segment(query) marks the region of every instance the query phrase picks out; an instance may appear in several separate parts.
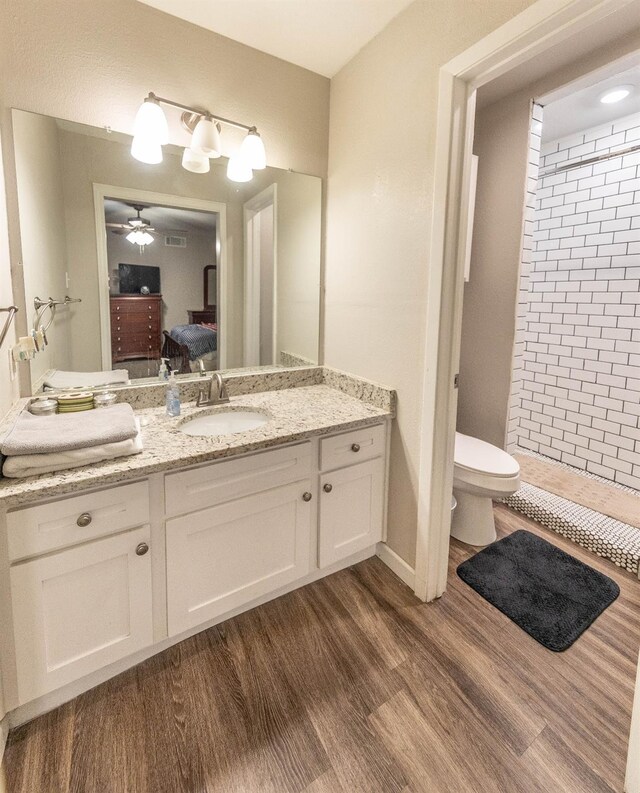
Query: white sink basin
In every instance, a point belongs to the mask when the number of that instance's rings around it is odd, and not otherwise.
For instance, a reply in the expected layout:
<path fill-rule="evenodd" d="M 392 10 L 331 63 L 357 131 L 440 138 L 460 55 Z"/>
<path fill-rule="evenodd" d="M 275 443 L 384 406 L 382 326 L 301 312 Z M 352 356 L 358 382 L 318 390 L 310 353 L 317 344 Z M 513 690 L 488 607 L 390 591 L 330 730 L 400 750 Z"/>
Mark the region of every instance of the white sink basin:
<path fill-rule="evenodd" d="M 256 429 L 266 424 L 270 420 L 265 414 L 253 411 L 243 410 L 225 410 L 206 415 L 198 416 L 183 422 L 179 428 L 182 433 L 192 436 L 215 436 L 233 434 Z"/>

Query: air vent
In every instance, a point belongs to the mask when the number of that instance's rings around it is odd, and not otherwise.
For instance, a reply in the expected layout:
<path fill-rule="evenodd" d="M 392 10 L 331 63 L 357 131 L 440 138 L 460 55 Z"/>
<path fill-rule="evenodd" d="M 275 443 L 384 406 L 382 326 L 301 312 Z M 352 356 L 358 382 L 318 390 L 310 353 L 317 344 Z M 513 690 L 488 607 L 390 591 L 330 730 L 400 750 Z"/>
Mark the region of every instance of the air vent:
<path fill-rule="evenodd" d="M 187 245 L 187 236 L 171 235 L 166 235 L 165 238 L 165 245 L 170 247 L 174 247 L 185 248 Z"/>

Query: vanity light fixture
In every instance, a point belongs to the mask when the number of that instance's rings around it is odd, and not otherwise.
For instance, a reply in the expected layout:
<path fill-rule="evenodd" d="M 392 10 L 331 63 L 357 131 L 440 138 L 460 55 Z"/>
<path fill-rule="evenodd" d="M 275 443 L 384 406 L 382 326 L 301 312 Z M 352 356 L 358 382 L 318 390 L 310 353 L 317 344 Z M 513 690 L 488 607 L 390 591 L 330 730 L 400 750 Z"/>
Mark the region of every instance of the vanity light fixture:
<path fill-rule="evenodd" d="M 151 91 L 138 111 L 134 126 L 134 136 L 131 148 L 132 156 L 144 163 L 156 164 L 162 161 L 162 145 L 168 144 L 168 130 L 166 118 L 161 108 L 162 104 L 182 110 L 182 124 L 192 136 L 191 144 L 183 151 L 182 164 L 185 169 L 195 173 L 205 173 L 209 171 L 209 159 L 221 157 L 221 126 L 225 125 L 243 130 L 247 133 L 237 154 L 230 158 L 226 175 L 233 181 L 243 182 L 250 181 L 254 171 L 266 168 L 266 155 L 264 145 L 256 127 L 237 122 L 157 96 Z"/>
<path fill-rule="evenodd" d="M 600 102 L 604 104 L 614 104 L 624 99 L 631 94 L 634 89 L 634 87 L 630 85 L 622 85 L 609 89 L 600 96 Z"/>

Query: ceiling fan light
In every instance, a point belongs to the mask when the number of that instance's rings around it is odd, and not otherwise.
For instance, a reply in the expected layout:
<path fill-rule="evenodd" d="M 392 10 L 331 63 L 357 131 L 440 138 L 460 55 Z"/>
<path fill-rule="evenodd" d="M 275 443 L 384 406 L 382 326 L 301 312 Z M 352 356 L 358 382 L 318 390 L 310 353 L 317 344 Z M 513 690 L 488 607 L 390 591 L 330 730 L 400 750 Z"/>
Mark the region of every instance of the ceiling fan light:
<path fill-rule="evenodd" d="M 240 154 L 236 154 L 229 159 L 227 167 L 227 177 L 232 181 L 241 183 L 251 181 L 253 177 L 253 173 L 251 167 L 244 157 L 240 156 Z"/>
<path fill-rule="evenodd" d="M 182 167 L 188 171 L 195 173 L 207 173 L 210 169 L 209 158 L 205 155 L 194 151 L 189 147 L 185 147 L 182 158 Z"/>
<path fill-rule="evenodd" d="M 197 154 L 200 154 L 209 158 L 217 158 L 221 156 L 221 147 L 220 134 L 217 125 L 211 117 L 202 116 L 194 129 L 190 148 Z"/>
<path fill-rule="evenodd" d="M 145 232 L 141 232 L 141 238 L 142 242 L 139 244 L 146 245 L 150 244 L 154 241 L 154 237 L 148 232 L 144 231 Z"/>
<path fill-rule="evenodd" d="M 253 170 L 261 170 L 266 168 L 266 153 L 263 141 L 256 129 L 250 129 L 241 145 L 240 154 L 246 161 Z"/>

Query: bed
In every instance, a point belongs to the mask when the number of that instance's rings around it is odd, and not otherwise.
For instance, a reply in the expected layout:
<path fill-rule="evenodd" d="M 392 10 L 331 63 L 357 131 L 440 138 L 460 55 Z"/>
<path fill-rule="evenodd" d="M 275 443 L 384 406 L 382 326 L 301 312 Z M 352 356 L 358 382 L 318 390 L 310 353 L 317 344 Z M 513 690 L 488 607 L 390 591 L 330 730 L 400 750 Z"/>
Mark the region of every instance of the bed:
<path fill-rule="evenodd" d="M 171 332 L 163 331 L 164 341 L 161 356 L 174 362 L 174 368 L 178 369 L 179 373 L 188 373 L 192 371 L 190 363 L 204 359 L 210 359 L 217 351 L 217 339 L 218 333 L 217 324 L 201 324 L 180 325 L 172 327 Z"/>

